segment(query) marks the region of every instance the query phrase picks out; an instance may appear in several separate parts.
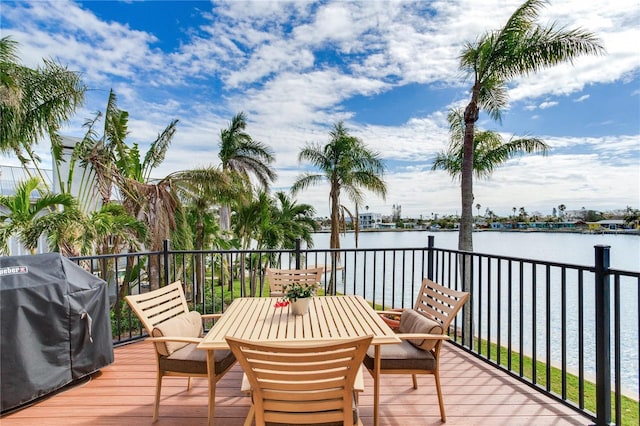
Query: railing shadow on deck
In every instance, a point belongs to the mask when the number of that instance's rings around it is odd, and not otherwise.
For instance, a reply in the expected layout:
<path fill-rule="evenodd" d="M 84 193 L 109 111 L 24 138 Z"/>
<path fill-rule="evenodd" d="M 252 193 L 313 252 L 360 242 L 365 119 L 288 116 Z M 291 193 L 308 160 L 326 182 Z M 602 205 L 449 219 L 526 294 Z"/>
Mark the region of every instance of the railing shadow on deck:
<path fill-rule="evenodd" d="M 295 250 L 242 250 L 180 251 L 171 249 L 168 240 L 162 251 L 73 258 L 76 262 L 108 282 L 112 308 L 111 319 L 115 345 L 145 337 L 136 317 L 124 302 L 124 296 L 141 292 L 178 280 L 182 281 L 193 309 L 206 313 L 222 313 L 236 297 L 262 297 L 268 295 L 268 286 L 264 278 L 264 267 L 297 268 L 321 264 L 325 269 L 320 288 L 326 294 L 354 294 L 362 296 L 375 307 L 396 308 L 411 308 L 422 278 L 426 277 L 451 288 L 469 290 L 473 297 L 452 325 L 451 336 L 455 344 L 484 361 L 592 419 L 596 425 L 631 424 L 638 419 L 638 401 L 640 329 L 640 273 L 609 268 L 609 246 L 594 246 L 594 266 L 576 265 L 435 248 L 433 236 L 429 236 L 427 246 L 413 248 L 356 249 L 302 249 L 299 242 Z"/>

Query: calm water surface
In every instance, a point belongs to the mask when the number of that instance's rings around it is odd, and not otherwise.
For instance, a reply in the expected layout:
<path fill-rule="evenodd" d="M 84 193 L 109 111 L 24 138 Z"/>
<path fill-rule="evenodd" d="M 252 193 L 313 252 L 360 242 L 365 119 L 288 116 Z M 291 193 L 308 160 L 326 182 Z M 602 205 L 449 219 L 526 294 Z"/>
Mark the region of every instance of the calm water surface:
<path fill-rule="evenodd" d="M 482 231 L 473 233 L 474 251 L 479 253 L 508 256 L 589 266 L 594 265 L 594 245 L 610 245 L 610 262 L 612 268 L 634 271 L 640 271 L 640 235 L 608 234 L 547 233 L 543 232 L 508 232 Z M 392 232 L 385 231 L 383 232 L 362 232 L 359 236 L 359 248 L 388 248 L 423 247 L 427 245 L 427 239 L 429 235 L 435 236 L 435 248 L 458 249 L 458 232 L 437 232 L 415 231 Z M 329 233 L 314 234 L 314 248 L 325 248 L 329 247 Z M 353 232 L 340 237 L 342 248 L 355 248 Z"/>

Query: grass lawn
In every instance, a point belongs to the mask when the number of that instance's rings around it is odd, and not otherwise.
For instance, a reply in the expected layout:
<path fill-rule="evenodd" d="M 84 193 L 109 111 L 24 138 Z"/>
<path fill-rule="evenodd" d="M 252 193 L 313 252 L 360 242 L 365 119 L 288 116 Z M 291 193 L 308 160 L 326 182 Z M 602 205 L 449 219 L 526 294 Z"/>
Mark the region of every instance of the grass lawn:
<path fill-rule="evenodd" d="M 563 383 L 562 370 L 551 365 L 549 385 L 547 381 L 547 364 L 536 360 L 535 367 L 535 383 L 544 388 L 558 395 L 562 395 Z M 639 402 L 622 395 L 621 402 L 622 423 L 615 421 L 615 395 L 612 391 L 612 421 L 622 425 L 635 426 L 639 424 Z M 518 373 L 522 366 L 522 375 L 533 381 L 533 373 L 534 364 L 532 358 L 525 356 L 521 357 L 518 353 L 511 351 L 511 371 Z M 568 372 L 565 376 L 566 392 L 566 399 L 579 405 L 579 377 Z M 596 409 L 596 387 L 594 383 L 585 380 L 583 384 L 584 388 L 584 407 L 588 410 L 595 413 Z M 476 348 L 480 345 L 480 353 L 486 357 L 488 353 L 491 354 L 489 359 L 498 364 L 498 346 L 492 343 L 489 347 L 490 352 L 488 352 L 487 342 L 475 340 Z M 506 347 L 500 347 L 499 356 L 501 366 L 508 368 L 509 355 Z"/>

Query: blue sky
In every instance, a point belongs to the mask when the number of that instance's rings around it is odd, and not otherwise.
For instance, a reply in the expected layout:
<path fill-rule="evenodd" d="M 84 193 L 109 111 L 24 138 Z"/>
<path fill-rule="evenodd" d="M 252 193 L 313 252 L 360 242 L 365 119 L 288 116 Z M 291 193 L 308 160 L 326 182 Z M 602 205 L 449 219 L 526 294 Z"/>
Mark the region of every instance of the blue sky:
<path fill-rule="evenodd" d="M 156 178 L 177 170 L 218 164 L 219 131 L 227 126 L 233 115 L 243 110 L 248 118 L 248 133 L 274 149 L 279 179 L 272 188 L 285 191 L 306 166 L 297 162 L 298 151 L 308 142 L 326 143 L 331 126 L 342 119 L 348 129 L 384 158 L 388 191 L 386 201 L 369 193 L 366 203 L 371 211 L 389 215 L 393 204 L 401 204 L 403 216 L 460 213 L 459 185 L 443 172 L 430 170 L 434 156 L 448 146 L 447 110 L 467 103 L 471 84 L 458 69 L 461 47 L 486 31 L 500 28 L 521 0 L 375 1 L 256 1 L 83 1 L 2 1 L 0 16 L 2 36 L 11 35 L 19 44 L 19 55 L 24 65 L 36 66 L 49 57 L 81 73 L 89 89 L 85 103 L 61 134 L 83 136 L 82 124 L 105 106 L 110 88 L 115 90 L 120 108 L 130 111 L 129 143 L 138 142 L 144 151 L 173 118 L 181 120 L 164 164 L 155 173 Z M 544 9 L 538 22 L 583 28 L 600 36 L 608 53 L 604 56 L 579 58 L 573 65 L 562 65 L 510 83 L 510 103 L 500 124 L 482 116 L 477 126 L 503 133 L 505 137 L 529 135 L 543 138 L 551 147 L 549 155 L 514 158 L 486 180 L 474 182 L 475 202 L 499 215 L 509 215 L 514 207 L 549 215 L 561 203 L 569 210 L 640 208 L 640 45 L 640 4 L 635 0 L 587 2 L 580 0 L 554 0 Z M 328 187 L 320 186 L 298 195 L 298 201 L 313 204 L 321 216 L 328 215 Z M 38 145 L 45 162 L 49 161 L 47 141 Z M 0 164 L 17 165 L 15 158 L 0 156 Z"/>

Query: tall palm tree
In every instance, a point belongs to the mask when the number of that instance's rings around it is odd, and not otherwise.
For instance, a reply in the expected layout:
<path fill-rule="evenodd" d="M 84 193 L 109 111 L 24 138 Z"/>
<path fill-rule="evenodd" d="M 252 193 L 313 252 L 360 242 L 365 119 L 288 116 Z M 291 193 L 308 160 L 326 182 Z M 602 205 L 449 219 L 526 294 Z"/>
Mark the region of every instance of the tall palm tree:
<path fill-rule="evenodd" d="M 558 29 L 553 25 L 542 27 L 535 22 L 541 9 L 547 2 L 543 0 L 528 0 L 515 11 L 501 30 L 489 32 L 483 35 L 474 42 L 466 44 L 460 57 L 460 68 L 473 79 L 470 102 L 466 107 L 463 116 L 465 125 L 461 179 L 462 217 L 461 216 L 458 249 L 468 251 L 473 251 L 472 234 L 473 187 L 475 126 L 482 108 L 493 119 L 500 120 L 502 111 L 508 104 L 507 83 L 515 78 L 532 74 L 541 69 L 572 60 L 581 55 L 603 53 L 604 49 L 599 40 L 591 33 L 578 29 L 567 30 L 563 28 Z"/>
<path fill-rule="evenodd" d="M 299 161 L 307 161 L 319 171 L 315 173 L 308 172 L 298 177 L 292 186 L 291 191 L 294 195 L 300 191 L 326 181 L 330 186 L 331 231 L 330 242 L 330 248 L 340 248 L 339 229 L 340 221 L 341 195 L 343 191 L 350 200 L 357 205 L 363 204 L 364 199 L 363 188 L 383 197 L 386 197 L 386 185 L 382 177 L 384 173 L 384 165 L 378 154 L 368 149 L 360 139 L 349 134 L 342 122 L 336 123 L 330 133 L 329 142 L 323 146 L 317 143 L 307 144 L 301 151 L 299 155 Z M 337 258 L 331 260 L 337 265 Z M 333 284 L 328 291 L 333 291 Z"/>
<path fill-rule="evenodd" d="M 218 155 L 224 172 L 241 179 L 249 179 L 251 175 L 256 178 L 261 188 L 267 189 L 270 183 L 276 179 L 276 174 L 271 165 L 275 159 L 272 150 L 264 144 L 253 139 L 246 131 L 247 124 L 245 114 L 241 112 L 234 116 L 228 128 L 221 130 Z M 230 204 L 233 200 L 228 199 L 220 206 L 220 222 L 222 230 L 227 232 L 230 228 Z"/>
<path fill-rule="evenodd" d="M 15 190 L 15 194 L 10 196 L 0 195 L 0 253 L 9 255 L 8 239 L 14 234 L 18 239 L 32 254 L 36 253 L 40 235 L 53 233 L 79 219 L 80 215 L 73 197 L 68 194 L 52 194 L 44 187 L 39 179 L 34 177 L 19 183 Z M 32 192 L 38 192 L 40 196 L 32 198 Z M 52 247 L 55 251 L 58 247 Z"/>
<path fill-rule="evenodd" d="M 33 145 L 46 136 L 50 138 L 54 154 L 60 151 L 61 147 L 57 132 L 61 125 L 73 115 L 77 107 L 82 104 L 86 87 L 82 84 L 79 74 L 68 70 L 64 67 L 50 60 L 44 59 L 44 66 L 33 69 L 21 65 L 17 54 L 18 44 L 9 35 L 0 39 L 0 117 L 0 153 L 14 153 L 28 172 L 27 165 L 31 164 L 42 176 L 39 166 L 39 159 L 33 149 Z"/>
<path fill-rule="evenodd" d="M 230 243 L 222 234 L 217 219 L 213 214 L 213 209 L 222 199 L 244 199 L 243 188 L 235 186 L 228 175 L 218 168 L 206 167 L 181 172 L 173 175 L 173 185 L 185 206 L 187 222 L 191 228 L 194 239 L 194 249 L 201 252 L 205 247 L 205 243 L 209 248 L 211 242 L 216 241 L 216 246 L 226 249 L 230 248 Z M 205 272 L 203 255 L 196 255 L 195 260 L 196 297 L 204 297 L 204 288 Z"/>
<path fill-rule="evenodd" d="M 510 159 L 525 153 L 538 153 L 546 155 L 549 146 L 539 138 L 525 138 L 511 139 L 505 142 L 501 135 L 492 131 L 480 131 L 476 130 L 474 142 L 474 159 L 473 170 L 476 178 L 489 178 L 493 171 Z M 450 125 L 450 144 L 446 152 L 442 152 L 437 155 L 432 166 L 432 170 L 445 170 L 455 179 L 461 178 L 462 172 L 465 125 L 462 109 L 454 109 L 449 112 L 448 117 Z"/>

